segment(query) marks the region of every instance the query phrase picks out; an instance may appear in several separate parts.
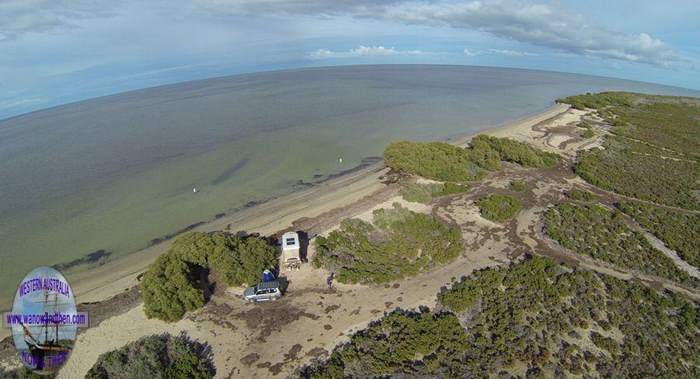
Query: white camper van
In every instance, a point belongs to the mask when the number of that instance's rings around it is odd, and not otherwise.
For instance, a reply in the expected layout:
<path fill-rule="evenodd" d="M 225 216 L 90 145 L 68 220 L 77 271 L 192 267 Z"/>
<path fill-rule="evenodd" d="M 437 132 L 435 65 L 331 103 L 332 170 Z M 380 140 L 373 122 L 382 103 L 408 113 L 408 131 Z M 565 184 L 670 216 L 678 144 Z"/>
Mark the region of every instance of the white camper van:
<path fill-rule="evenodd" d="M 300 243 L 298 233 L 294 232 L 288 232 L 282 235 L 282 264 L 289 269 L 300 269 L 301 264 L 300 253 Z"/>

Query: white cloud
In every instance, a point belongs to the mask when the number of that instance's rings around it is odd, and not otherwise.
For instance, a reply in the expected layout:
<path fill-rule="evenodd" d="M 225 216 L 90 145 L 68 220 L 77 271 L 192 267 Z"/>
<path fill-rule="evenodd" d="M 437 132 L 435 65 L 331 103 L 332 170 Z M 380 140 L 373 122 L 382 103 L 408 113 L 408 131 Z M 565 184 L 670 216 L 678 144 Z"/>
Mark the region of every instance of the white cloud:
<path fill-rule="evenodd" d="M 161 10 L 176 11 L 181 8 L 191 10 L 192 3 L 200 10 L 204 10 L 217 17 L 229 14 L 244 15 L 260 19 L 272 16 L 306 15 L 325 18 L 339 16 L 389 21 L 412 25 L 445 27 L 479 31 L 504 39 L 552 49 L 556 52 L 562 52 L 613 60 L 642 63 L 658 66 L 667 66 L 687 61 L 662 41 L 644 32 L 624 33 L 602 26 L 564 8 L 556 1 L 543 3 L 536 0 L 490 0 L 472 1 L 436 0 L 183 0 L 174 0 L 174 5 L 155 0 Z M 83 19 L 111 16 L 126 3 L 106 0 L 0 0 L 0 41 L 14 39 L 24 34 L 34 32 L 51 32 L 63 28 L 78 27 Z"/>
<path fill-rule="evenodd" d="M 463 51 L 466 56 L 473 56 L 480 55 L 480 52 L 475 50 L 472 50 L 468 48 L 464 48 L 464 50 Z"/>
<path fill-rule="evenodd" d="M 496 0 L 494 1 L 476 1 L 465 3 L 437 2 L 416 4 L 408 3 L 386 9 L 386 17 L 412 24 L 439 25 L 456 28 L 475 29 L 503 38 L 578 54 L 665 66 L 681 59 L 661 41 L 652 37 L 645 33 L 627 34 L 613 31 L 590 23 L 581 16 L 551 5 L 514 0 Z"/>
<path fill-rule="evenodd" d="M 623 61 L 644 63 L 659 66 L 668 66 L 685 60 L 662 41 L 642 32 L 634 34 L 618 32 L 586 20 L 582 15 L 573 13 L 554 3 L 536 3 L 525 0 L 491 0 L 460 2 L 445 0 L 387 0 L 379 1 L 359 0 L 355 1 L 345 0 L 196 0 L 209 6 L 216 6 L 229 12 L 272 15 L 285 13 L 326 16 L 338 15 L 387 20 L 413 25 L 448 27 L 481 31 L 505 39 L 575 54 Z"/>
<path fill-rule="evenodd" d="M 325 59 L 344 58 L 367 57 L 398 56 L 407 56 L 430 55 L 441 54 L 436 52 L 431 52 L 419 50 L 398 50 L 392 47 L 376 46 L 366 46 L 360 45 L 359 47 L 345 51 L 333 51 L 325 49 L 319 49 L 308 54 L 307 57 L 311 59 Z"/>
<path fill-rule="evenodd" d="M 475 56 L 484 55 L 504 55 L 517 57 L 536 56 L 540 54 L 523 51 L 514 50 L 506 49 L 497 49 L 477 50 L 466 48 L 464 50 L 464 54 L 471 57 Z"/>
<path fill-rule="evenodd" d="M 40 33 L 75 27 L 80 20 L 92 18 L 106 17 L 113 16 L 118 3 L 104 0 L 1 0 L 0 5 L 0 42 L 12 40 L 26 33 Z"/>
<path fill-rule="evenodd" d="M 524 56 L 538 56 L 539 54 L 522 51 L 511 50 L 505 49 L 489 49 L 488 52 L 494 54 L 523 57 Z"/>

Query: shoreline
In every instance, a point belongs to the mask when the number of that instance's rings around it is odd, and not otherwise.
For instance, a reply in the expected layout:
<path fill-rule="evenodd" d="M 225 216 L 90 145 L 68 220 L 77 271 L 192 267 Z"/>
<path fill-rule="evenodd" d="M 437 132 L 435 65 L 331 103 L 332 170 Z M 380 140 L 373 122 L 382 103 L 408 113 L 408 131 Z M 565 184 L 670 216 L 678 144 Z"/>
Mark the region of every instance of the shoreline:
<path fill-rule="evenodd" d="M 293 226 L 293 222 L 300 219 L 314 217 L 326 212 L 349 205 L 380 190 L 385 187 L 381 179 L 388 171 L 381 160 L 319 181 L 306 188 L 250 206 L 198 224 L 186 232 L 197 231 L 205 232 L 223 230 L 227 225 L 232 224 L 232 231 L 243 231 L 268 235 Z M 139 283 L 138 278 L 159 255 L 167 251 L 174 240 L 180 234 L 174 234 L 169 238 L 134 252 L 123 255 L 102 265 L 72 274 L 71 283 L 77 303 L 97 303 L 128 291 Z M 567 105 L 554 103 L 544 110 L 474 132 L 470 132 L 460 136 L 443 139 L 443 141 L 463 147 L 473 136 L 484 133 L 501 136 L 514 136 L 517 130 L 528 127 L 557 116 L 569 109 Z M 9 336 L 9 331 L 0 331 L 0 339 Z"/>
<path fill-rule="evenodd" d="M 459 146 L 464 146 L 475 136 L 479 134 L 486 134 L 497 137 L 515 137 L 517 131 L 525 126 L 532 126 L 556 117 L 570 109 L 570 105 L 559 103 L 554 103 L 545 109 L 513 120 L 504 122 L 498 125 L 485 128 L 475 133 L 469 133 L 446 141 Z"/>

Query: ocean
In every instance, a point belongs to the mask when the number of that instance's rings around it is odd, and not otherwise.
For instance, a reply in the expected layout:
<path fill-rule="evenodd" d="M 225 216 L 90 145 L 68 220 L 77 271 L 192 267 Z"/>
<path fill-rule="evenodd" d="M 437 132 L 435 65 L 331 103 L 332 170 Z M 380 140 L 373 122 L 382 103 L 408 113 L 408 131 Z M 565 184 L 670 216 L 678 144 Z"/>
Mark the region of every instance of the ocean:
<path fill-rule="evenodd" d="M 396 139 L 435 140 L 461 136 L 547 109 L 557 97 L 591 91 L 620 90 L 698 96 L 699 92 L 644 83 L 589 76 L 526 70 L 467 66 L 381 65 L 305 69 L 251 74 L 201 80 L 117 94 L 43 110 L 0 121 L 0 305 L 9 303 L 19 280 L 36 265 L 67 265 L 93 252 L 94 259 L 107 255 L 111 259 L 140 249 L 177 230 L 260 201 L 280 196 L 380 157 L 386 144 Z"/>

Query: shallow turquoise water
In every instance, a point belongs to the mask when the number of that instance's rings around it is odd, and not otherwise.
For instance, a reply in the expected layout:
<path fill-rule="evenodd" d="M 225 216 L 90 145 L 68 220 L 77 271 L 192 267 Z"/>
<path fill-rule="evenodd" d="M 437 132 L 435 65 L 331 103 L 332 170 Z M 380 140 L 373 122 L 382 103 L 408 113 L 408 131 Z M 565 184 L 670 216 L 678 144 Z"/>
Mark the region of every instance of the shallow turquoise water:
<path fill-rule="evenodd" d="M 0 300 L 14 292 L 17 281 L 34 266 L 67 262 L 102 248 L 117 255 L 140 249 L 155 238 L 246 204 L 293 191 L 299 180 L 310 182 L 357 165 L 366 157 L 379 156 L 387 142 L 397 139 L 440 139 L 476 131 L 546 109 L 558 97 L 582 92 L 619 89 L 672 94 L 698 94 L 675 88 L 604 78 L 537 71 L 477 67 L 412 66 L 355 66 L 263 73 L 205 80 L 136 91 L 63 106 L 0 121 Z"/>

